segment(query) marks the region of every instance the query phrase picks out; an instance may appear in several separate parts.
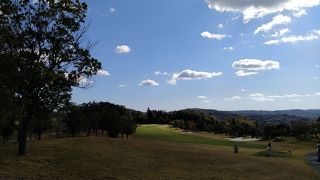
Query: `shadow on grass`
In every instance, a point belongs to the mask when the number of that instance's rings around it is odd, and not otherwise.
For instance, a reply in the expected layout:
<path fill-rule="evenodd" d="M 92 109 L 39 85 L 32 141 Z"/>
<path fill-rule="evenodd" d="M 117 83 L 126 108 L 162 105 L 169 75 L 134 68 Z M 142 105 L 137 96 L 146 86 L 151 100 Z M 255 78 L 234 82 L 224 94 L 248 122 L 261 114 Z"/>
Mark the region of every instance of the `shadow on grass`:
<path fill-rule="evenodd" d="M 288 153 L 289 152 L 273 151 L 270 153 L 267 151 L 259 151 L 261 152 L 257 152 L 253 154 L 254 156 L 265 157 L 269 157 L 284 158 L 289 158 L 293 157 L 292 154 Z"/>

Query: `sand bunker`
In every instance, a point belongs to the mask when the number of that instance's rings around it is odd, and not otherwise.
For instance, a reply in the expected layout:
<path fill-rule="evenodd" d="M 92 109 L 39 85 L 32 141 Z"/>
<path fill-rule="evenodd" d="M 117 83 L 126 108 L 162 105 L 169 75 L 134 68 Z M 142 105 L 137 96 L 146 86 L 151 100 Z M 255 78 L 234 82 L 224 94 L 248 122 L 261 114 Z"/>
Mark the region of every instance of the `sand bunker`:
<path fill-rule="evenodd" d="M 238 142 L 243 142 L 256 141 L 261 140 L 257 138 L 245 137 L 238 137 L 236 138 L 224 138 L 227 140 Z"/>

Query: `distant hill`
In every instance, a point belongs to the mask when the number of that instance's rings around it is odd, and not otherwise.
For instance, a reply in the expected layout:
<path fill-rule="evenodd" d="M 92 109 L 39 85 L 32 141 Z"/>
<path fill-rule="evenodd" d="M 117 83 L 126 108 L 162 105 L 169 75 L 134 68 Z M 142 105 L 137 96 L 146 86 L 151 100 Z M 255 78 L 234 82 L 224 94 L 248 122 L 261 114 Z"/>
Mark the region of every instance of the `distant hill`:
<path fill-rule="evenodd" d="M 293 109 L 291 110 L 285 110 L 267 111 L 261 111 L 250 110 L 242 111 L 230 111 L 228 112 L 233 113 L 245 116 L 260 115 L 276 115 L 283 114 L 287 115 L 294 116 L 311 119 L 315 119 L 319 117 L 320 115 L 320 110 L 307 110 Z"/>
<path fill-rule="evenodd" d="M 193 108 L 190 110 L 192 110 L 203 113 L 205 114 L 214 116 L 216 119 L 221 120 L 227 120 L 235 118 L 239 118 L 243 116 L 236 113 L 227 111 L 223 111 L 208 109 Z"/>
<path fill-rule="evenodd" d="M 308 121 L 316 119 L 320 116 L 320 110 L 298 110 L 300 109 L 294 110 L 288 110 L 266 111 L 258 111 L 254 110 L 240 111 L 220 111 L 216 110 L 206 109 L 193 108 L 192 110 L 199 112 L 200 112 L 214 116 L 216 119 L 221 120 L 226 120 L 234 118 L 238 118 L 242 117 L 266 123 L 274 123 L 278 124 L 282 123 L 286 123 L 302 121 Z"/>

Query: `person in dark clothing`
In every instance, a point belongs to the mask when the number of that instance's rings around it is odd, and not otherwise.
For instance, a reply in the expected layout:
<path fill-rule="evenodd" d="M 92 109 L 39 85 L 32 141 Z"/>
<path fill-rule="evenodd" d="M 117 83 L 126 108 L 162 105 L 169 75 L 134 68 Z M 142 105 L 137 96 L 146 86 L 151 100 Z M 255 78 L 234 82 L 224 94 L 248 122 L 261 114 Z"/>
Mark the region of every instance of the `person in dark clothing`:
<path fill-rule="evenodd" d="M 267 146 L 267 156 L 271 156 L 272 146 L 271 148 L 271 143 L 269 142 Z"/>
<path fill-rule="evenodd" d="M 238 151 L 239 149 L 238 145 L 236 145 L 232 148 L 234 149 L 234 154 L 238 154 Z"/>
<path fill-rule="evenodd" d="M 272 149 L 271 144 L 271 142 L 269 142 L 267 146 L 267 148 L 271 150 Z"/>

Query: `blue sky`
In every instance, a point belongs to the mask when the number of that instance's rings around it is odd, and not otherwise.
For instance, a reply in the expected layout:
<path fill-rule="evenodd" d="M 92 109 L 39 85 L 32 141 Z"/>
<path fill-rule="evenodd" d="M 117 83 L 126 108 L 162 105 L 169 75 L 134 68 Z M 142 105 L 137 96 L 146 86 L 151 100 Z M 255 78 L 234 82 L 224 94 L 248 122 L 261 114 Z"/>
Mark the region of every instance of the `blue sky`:
<path fill-rule="evenodd" d="M 92 101 L 107 101 L 144 111 L 148 108 L 168 111 L 194 107 L 227 110 L 262 109 L 266 110 L 299 108 L 303 109 L 320 108 L 320 0 L 310 0 L 306 2 L 298 0 L 271 1 L 245 0 L 165 0 L 161 1 L 149 0 L 107 0 L 103 1 L 87 0 L 89 8 L 87 20 L 89 27 L 87 34 L 89 40 L 97 43 L 92 52 L 94 57 L 98 58 L 102 63 L 103 69 L 98 76 L 84 82 L 91 84 L 91 88 L 85 89 L 74 88 L 72 100 L 77 103 Z"/>

